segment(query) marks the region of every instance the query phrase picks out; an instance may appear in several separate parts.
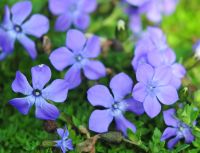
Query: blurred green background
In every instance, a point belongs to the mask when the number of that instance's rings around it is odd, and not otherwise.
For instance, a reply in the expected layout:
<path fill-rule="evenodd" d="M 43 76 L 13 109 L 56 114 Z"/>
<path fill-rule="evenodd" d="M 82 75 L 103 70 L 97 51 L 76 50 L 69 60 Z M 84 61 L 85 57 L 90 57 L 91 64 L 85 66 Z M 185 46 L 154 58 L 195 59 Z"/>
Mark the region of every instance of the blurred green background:
<path fill-rule="evenodd" d="M 11 88 L 11 84 L 15 77 L 15 73 L 18 69 L 23 73 L 31 80 L 30 71 L 31 67 L 35 65 L 44 63 L 50 66 L 52 71 L 52 80 L 63 77 L 66 71 L 62 72 L 57 72 L 51 65 L 48 59 L 48 55 L 42 48 L 42 40 L 36 40 L 39 54 L 38 58 L 33 62 L 19 43 L 16 43 L 14 53 L 5 60 L 0 63 L 0 153 L 44 153 L 59 152 L 59 150 L 45 147 L 41 144 L 47 140 L 55 140 L 59 138 L 55 132 L 48 133 L 46 129 L 52 126 L 43 121 L 39 120 L 34 117 L 34 108 L 32 108 L 30 113 L 26 116 L 21 115 L 18 111 L 8 104 L 9 99 L 22 96 L 14 93 Z M 58 127 L 63 127 L 66 123 L 70 132 L 70 136 L 73 140 L 74 146 L 86 140 L 86 136 L 80 132 L 79 127 L 83 126 L 87 128 L 89 116 L 94 108 L 87 102 L 86 93 L 89 87 L 97 83 L 108 85 L 110 79 L 113 75 L 123 71 L 134 78 L 134 73 L 130 63 L 133 56 L 134 46 L 134 42 L 129 40 L 120 43 L 116 41 L 115 34 L 115 28 L 119 19 L 129 20 L 123 12 L 119 5 L 117 5 L 118 0 L 99 0 L 99 6 L 96 12 L 91 15 L 92 20 L 89 29 L 85 32 L 89 34 L 93 33 L 100 36 L 105 39 L 103 46 L 103 51 L 101 56 L 99 57 L 110 71 L 108 77 L 101 79 L 97 82 L 93 81 L 84 80 L 81 86 L 69 92 L 68 98 L 65 103 L 56 105 L 63 114 L 56 122 Z M 192 48 L 193 44 L 200 38 L 200 0 L 181 0 L 175 13 L 170 16 L 164 18 L 161 27 L 167 36 L 168 42 L 177 54 L 177 60 L 184 65 L 188 65 L 193 55 Z M 136 117 L 132 114 L 126 113 L 127 117 L 136 125 L 141 138 L 141 142 L 150 148 L 149 152 L 168 152 L 165 148 L 163 143 L 158 142 L 161 134 L 159 130 L 163 131 L 164 125 L 160 115 L 155 119 L 151 120 L 145 115 L 139 118 Z M 47 0 L 32 0 L 33 8 L 33 13 L 40 13 L 48 16 L 51 22 L 51 29 L 47 35 L 52 43 L 52 49 L 64 46 L 66 33 L 55 32 L 53 28 L 55 19 L 48 10 L 48 4 Z M 96 147 L 96 153 L 141 153 L 145 152 L 141 148 L 134 145 L 123 142 L 119 144 L 107 143 L 98 140 Z M 200 85 L 200 65 L 189 70 L 186 79 L 185 84 L 195 88 L 196 101 L 200 100 L 199 95 L 200 91 L 197 90 Z M 0 0 L 0 17 L 2 20 L 4 6 L 7 5 L 11 6 L 19 0 Z M 181 146 L 187 148 L 185 153 L 189 152 L 189 146 Z M 159 129 L 154 130 L 155 126 Z M 152 24 L 145 21 L 146 24 Z M 130 30 L 128 35 L 131 36 Z M 93 136 L 95 133 L 90 132 Z"/>

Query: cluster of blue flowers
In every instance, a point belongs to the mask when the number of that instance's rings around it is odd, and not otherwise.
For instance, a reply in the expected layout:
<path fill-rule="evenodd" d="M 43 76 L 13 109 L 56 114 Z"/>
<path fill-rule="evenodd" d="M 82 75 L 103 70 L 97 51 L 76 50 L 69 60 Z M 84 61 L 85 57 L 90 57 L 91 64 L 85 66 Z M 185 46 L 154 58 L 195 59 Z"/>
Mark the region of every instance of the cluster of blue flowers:
<path fill-rule="evenodd" d="M 117 130 L 121 131 L 127 137 L 127 129 L 131 129 L 135 133 L 137 127 L 123 116 L 126 111 L 130 111 L 139 116 L 145 112 L 150 118 L 154 118 L 162 111 L 161 104 L 166 105 L 171 105 L 178 101 L 179 97 L 177 91 L 181 85 L 181 79 L 185 76 L 186 72 L 185 68 L 180 64 L 176 62 L 176 56 L 174 52 L 167 43 L 166 38 L 161 29 L 154 27 L 148 27 L 146 31 L 141 33 L 141 38 L 137 41 L 132 62 L 133 71 L 136 75 L 137 83 L 134 84 L 131 78 L 126 74 L 122 72 L 114 76 L 111 80 L 108 88 L 104 85 L 96 85 L 87 90 L 87 98 L 90 104 L 94 106 L 100 106 L 104 108 L 93 111 L 89 119 L 89 129 L 98 133 L 103 133 L 109 131 L 109 126 L 114 119 Z M 54 50 L 49 56 L 49 60 L 56 70 L 62 71 L 69 67 L 64 79 L 57 79 L 47 86 L 45 85 L 51 80 L 51 70 L 47 65 L 43 64 L 32 67 L 31 71 L 32 79 L 32 87 L 28 82 L 25 76 L 19 71 L 16 72 L 16 76 L 12 84 L 12 88 L 14 92 L 26 95 L 26 97 L 12 99 L 9 103 L 17 109 L 21 113 L 26 115 L 34 104 L 36 108 L 35 115 L 38 119 L 49 120 L 56 120 L 59 116 L 59 111 L 51 102 L 63 103 L 67 98 L 68 91 L 77 87 L 82 83 L 82 72 L 86 78 L 90 80 L 97 80 L 106 76 L 106 69 L 103 63 L 95 59 L 101 52 L 101 43 L 99 37 L 94 35 L 87 39 L 81 30 L 86 30 L 90 22 L 90 14 L 97 8 L 97 4 L 96 0 L 49 0 L 49 9 L 53 15 L 58 16 L 55 23 L 55 30 L 60 31 L 67 31 L 66 38 L 66 42 L 64 46 Z M 3 21 L 0 25 L 0 48 L 2 51 L 0 55 L 1 61 L 14 51 L 15 40 L 19 41 L 31 57 L 35 59 L 37 55 L 36 46 L 33 40 L 28 37 L 30 35 L 39 38 L 48 32 L 49 28 L 49 22 L 48 18 L 40 14 L 30 15 L 32 9 L 32 5 L 30 1 L 17 2 L 12 8 L 5 6 L 5 13 Z M 142 28 L 140 16 L 145 13 L 148 19 L 156 23 L 160 23 L 163 14 L 169 15 L 174 11 L 178 0 L 123 0 L 122 3 L 125 4 L 125 10 L 130 16 L 131 29 L 136 33 L 141 32 Z M 172 148 L 180 139 L 184 138 L 186 143 L 191 143 L 194 139 L 190 127 L 179 119 L 175 117 L 175 109 L 164 110 L 164 120 L 167 126 L 168 126 L 164 132 L 161 139 L 162 141 L 171 138 L 168 143 L 168 148 Z M 56 146 L 61 148 L 63 153 L 69 150 L 73 150 L 72 140 L 68 139 L 69 133 L 67 128 L 62 129 L 60 128 L 56 130 L 61 139 L 56 141 Z M 72 25 L 79 30 L 69 29 Z"/>

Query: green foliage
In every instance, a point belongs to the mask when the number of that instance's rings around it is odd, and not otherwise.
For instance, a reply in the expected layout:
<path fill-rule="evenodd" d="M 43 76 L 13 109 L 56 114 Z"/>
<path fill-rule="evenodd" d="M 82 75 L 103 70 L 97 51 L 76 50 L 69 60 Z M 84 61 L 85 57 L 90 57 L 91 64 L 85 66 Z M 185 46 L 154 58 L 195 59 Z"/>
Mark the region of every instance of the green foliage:
<path fill-rule="evenodd" d="M 52 67 L 52 79 L 59 78 L 63 78 L 65 72 L 57 72 L 51 65 L 48 59 L 48 55 L 41 49 L 42 43 L 40 40 L 36 40 L 39 52 L 37 60 L 31 62 L 30 58 L 19 44 L 16 44 L 14 54 L 4 61 L 0 63 L 0 153 L 46 153 L 59 152 L 59 150 L 52 147 L 44 147 L 42 144 L 46 141 L 50 141 L 58 139 L 56 132 L 49 133 L 44 130 L 44 121 L 39 120 L 34 117 L 34 110 L 33 107 L 29 115 L 25 116 L 21 115 L 18 111 L 9 105 L 8 101 L 13 98 L 22 96 L 13 93 L 11 89 L 11 83 L 15 76 L 15 72 L 19 70 L 25 74 L 30 79 L 30 68 L 35 65 L 43 63 Z M 81 86 L 74 90 L 69 92 L 67 101 L 63 104 L 56 105 L 62 113 L 57 122 L 57 127 L 62 127 L 66 124 L 69 129 L 70 136 L 75 146 L 80 143 L 86 140 L 86 135 L 80 132 L 79 127 L 81 126 L 88 127 L 88 120 L 93 108 L 87 101 L 86 94 L 88 88 L 97 83 L 108 85 L 110 78 L 115 74 L 121 72 L 125 72 L 134 78 L 132 67 L 130 64 L 133 54 L 134 41 L 130 39 L 132 35 L 130 31 L 123 31 L 122 37 L 115 34 L 116 27 L 119 19 L 123 19 L 127 23 L 127 18 L 119 6 L 110 5 L 114 0 L 99 0 L 100 5 L 97 11 L 91 15 L 91 24 L 86 34 L 93 33 L 102 37 L 102 40 L 113 40 L 117 38 L 124 41 L 118 45 L 110 46 L 105 50 L 100 58 L 106 66 L 111 69 L 112 73 L 106 78 L 101 79 L 98 81 L 90 81 L 84 80 Z M 196 138 L 192 145 L 188 145 L 181 142 L 177 146 L 173 151 L 166 150 L 166 143 L 159 140 L 165 127 L 161 113 L 156 119 L 150 119 L 145 115 L 138 117 L 131 114 L 125 114 L 128 119 L 135 124 L 138 132 L 134 133 L 129 130 L 127 140 L 117 144 L 98 141 L 96 145 L 96 153 L 161 153 L 200 153 L 200 132 L 199 125 L 194 126 L 193 121 L 199 121 L 200 97 L 200 91 L 195 89 L 200 87 L 200 81 L 199 77 L 200 71 L 200 65 L 192 69 L 188 70 L 187 79 L 187 83 L 183 85 L 187 87 L 187 95 L 183 95 L 179 103 L 183 102 L 186 106 L 182 109 L 178 108 L 178 117 L 193 128 L 193 132 Z M 192 50 L 192 46 L 195 41 L 200 38 L 200 17 L 199 0 L 179 0 L 181 1 L 175 13 L 169 17 L 165 17 L 161 26 L 166 34 L 170 45 L 174 49 L 177 54 L 178 61 L 184 64 L 193 56 Z M 53 49 L 65 45 L 65 33 L 59 33 L 54 31 L 55 16 L 53 18 L 48 10 L 48 4 L 47 0 L 32 0 L 33 6 L 33 13 L 42 13 L 51 18 L 51 29 L 47 35 L 51 40 Z M 0 0 L 0 19 L 2 19 L 4 5 L 8 4 L 10 6 L 20 0 Z M 124 40 L 124 35 L 128 35 L 126 40 Z M 95 134 L 90 131 L 91 137 Z M 116 130 L 112 126 L 110 130 Z"/>

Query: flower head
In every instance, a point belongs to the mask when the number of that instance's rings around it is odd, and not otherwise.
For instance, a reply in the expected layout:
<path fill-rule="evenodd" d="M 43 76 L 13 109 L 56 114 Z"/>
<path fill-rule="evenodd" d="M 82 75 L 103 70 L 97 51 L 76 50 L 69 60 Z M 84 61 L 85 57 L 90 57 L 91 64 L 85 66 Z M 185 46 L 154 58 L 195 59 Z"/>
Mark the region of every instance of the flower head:
<path fill-rule="evenodd" d="M 100 48 L 100 41 L 98 37 L 96 36 L 91 36 L 93 37 L 87 39 L 80 31 L 76 30 L 70 30 L 67 32 L 66 47 L 62 47 L 55 50 L 49 57 L 52 64 L 57 70 L 61 71 L 65 68 L 69 66 L 71 66 L 71 67 L 68 71 L 65 76 L 65 80 L 66 80 L 71 83 L 70 84 L 70 88 L 74 88 L 78 86 L 81 82 L 81 71 L 82 69 L 84 74 L 88 79 L 95 80 L 96 80 L 106 75 L 106 70 L 103 64 L 100 62 L 96 60 L 92 60 L 92 58 L 96 58 L 100 53 L 101 49 Z"/>
<path fill-rule="evenodd" d="M 51 71 L 49 67 L 43 64 L 34 67 L 33 66 L 31 70 L 32 76 L 32 87 L 31 87 L 26 78 L 19 70 L 16 74 L 16 77 L 12 84 L 12 88 L 14 92 L 19 93 L 26 95 L 26 97 L 22 98 L 16 98 L 9 101 L 9 103 L 15 107 L 21 113 L 25 115 L 28 114 L 30 108 L 35 104 L 36 109 L 35 114 L 37 118 L 47 120 L 55 120 L 59 115 L 59 110 L 53 105 L 47 102 L 49 100 L 56 102 L 64 102 L 67 97 L 67 94 L 68 90 L 66 87 L 66 81 L 64 80 L 58 79 L 52 82 L 49 86 L 45 87 L 46 83 L 50 81 L 51 75 Z"/>
<path fill-rule="evenodd" d="M 190 143 L 194 140 L 194 136 L 193 135 L 190 127 L 186 124 L 180 121 L 175 115 L 175 109 L 170 109 L 168 110 L 163 112 L 163 113 L 165 124 L 169 126 L 170 127 L 167 127 L 163 133 L 162 138 L 161 136 L 161 141 L 163 141 L 167 139 L 170 139 L 167 144 L 168 148 L 171 149 L 182 139 L 185 139 L 185 143 Z"/>
<path fill-rule="evenodd" d="M 136 46 L 135 53 L 135 55 L 132 61 L 133 68 L 137 71 L 138 66 L 144 64 L 149 64 L 154 67 L 166 66 L 170 69 L 173 76 L 171 78 L 171 84 L 178 89 L 181 85 L 181 79 L 185 76 L 186 72 L 185 68 L 180 64 L 176 62 L 176 56 L 172 49 L 169 47 L 166 41 L 166 38 L 161 29 L 152 27 L 148 27 L 147 31 L 146 32 L 143 36 L 138 42 Z"/>
<path fill-rule="evenodd" d="M 5 7 L 5 12 L 4 19 L 1 25 L 2 28 L 6 31 L 8 36 L 10 40 L 10 44 L 11 48 L 14 48 L 15 41 L 18 40 L 23 46 L 27 51 L 32 58 L 36 58 L 37 54 L 36 47 L 35 43 L 26 35 L 31 35 L 36 37 L 38 38 L 42 36 L 44 34 L 48 32 L 49 28 L 49 23 L 48 19 L 44 16 L 39 14 L 36 14 L 30 17 L 30 19 L 26 20 L 30 14 L 32 9 L 32 5 L 30 1 L 23 1 L 15 4 L 10 10 L 8 6 Z"/>
<path fill-rule="evenodd" d="M 59 140 L 54 141 L 56 142 L 56 145 L 54 146 L 61 148 L 62 152 L 65 153 L 69 150 L 73 150 L 73 147 L 72 140 L 68 138 L 69 134 L 68 129 L 65 127 L 64 129 L 60 128 L 57 129 L 57 132 L 61 139 Z"/>
<path fill-rule="evenodd" d="M 133 97 L 137 100 L 143 103 L 144 109 L 148 116 L 152 118 L 156 116 L 160 113 L 161 109 L 161 104 L 158 102 L 160 102 L 165 105 L 171 105 L 177 101 L 178 99 L 178 94 L 176 88 L 170 84 L 171 77 L 172 75 L 169 68 L 167 67 L 152 68 L 151 66 L 147 64 L 142 64 L 144 65 L 139 66 L 136 72 L 136 77 L 139 82 L 136 84 L 133 90 Z"/>
<path fill-rule="evenodd" d="M 107 109 L 101 110 L 97 110 L 93 111 L 90 117 L 89 122 L 89 129 L 96 132 L 100 133 L 107 132 L 108 128 L 112 121 L 114 119 L 116 123 L 117 127 L 118 130 L 122 131 L 125 136 L 127 128 L 131 128 L 134 133 L 136 129 L 135 125 L 128 121 L 123 115 L 126 111 L 131 111 L 138 115 L 143 113 L 144 112 L 142 104 L 131 97 L 130 98 L 126 98 L 131 92 L 133 87 L 133 83 L 130 77 L 124 73 L 120 73 L 112 78 L 110 85 L 111 91 L 112 89 L 113 97 L 112 95 L 107 87 L 103 85 L 96 85 L 90 88 L 87 93 L 87 97 L 89 102 L 94 106 L 102 106 L 106 108 Z"/>
<path fill-rule="evenodd" d="M 55 24 L 55 29 L 58 31 L 66 31 L 72 25 L 81 30 L 85 30 L 89 25 L 90 21 L 90 17 L 89 14 L 93 12 L 96 8 L 97 7 L 97 3 L 96 0 L 75 0 L 77 1 L 71 0 L 49 0 L 49 8 L 52 13 L 58 17 Z"/>

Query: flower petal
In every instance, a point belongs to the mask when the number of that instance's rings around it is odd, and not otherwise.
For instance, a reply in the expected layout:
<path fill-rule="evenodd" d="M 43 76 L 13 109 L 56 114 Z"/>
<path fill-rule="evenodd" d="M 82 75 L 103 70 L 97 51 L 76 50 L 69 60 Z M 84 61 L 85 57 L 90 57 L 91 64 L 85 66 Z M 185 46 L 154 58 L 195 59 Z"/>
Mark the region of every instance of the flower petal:
<path fill-rule="evenodd" d="M 174 103 L 179 99 L 177 91 L 173 86 L 167 85 L 169 86 L 163 86 L 157 87 L 155 92 L 157 97 L 161 103 L 165 104 L 166 105 L 170 105 Z"/>
<path fill-rule="evenodd" d="M 168 147 L 168 149 L 172 149 L 178 142 L 181 138 L 177 136 L 176 137 L 168 141 L 167 145 Z"/>
<path fill-rule="evenodd" d="M 2 61 L 10 54 L 6 52 L 5 52 L 1 52 L 0 55 L 0 61 Z"/>
<path fill-rule="evenodd" d="M 68 3 L 69 0 L 49 0 L 49 8 L 51 12 L 55 15 L 59 15 L 65 13 L 67 9 Z"/>
<path fill-rule="evenodd" d="M 0 29 L 0 47 L 2 51 L 2 53 L 6 54 L 10 54 L 13 50 L 14 46 L 14 42 L 15 42 L 14 38 L 10 37 L 8 33 L 4 30 L 1 28 Z"/>
<path fill-rule="evenodd" d="M 83 71 L 86 77 L 91 80 L 96 80 L 100 78 L 105 76 L 106 74 L 106 69 L 104 65 L 99 61 L 92 60 L 88 60 L 85 64 L 83 68 Z"/>
<path fill-rule="evenodd" d="M 73 150 L 74 150 L 73 143 L 72 144 L 72 139 L 67 139 L 69 140 L 65 141 L 65 146 L 68 148 L 66 149 Z"/>
<path fill-rule="evenodd" d="M 155 23 L 159 23 L 162 19 L 162 15 L 160 14 L 162 14 L 160 10 L 159 12 L 159 9 L 157 5 L 158 5 L 157 2 L 158 1 L 152 1 L 150 4 L 147 14 L 147 18 L 151 21 Z"/>
<path fill-rule="evenodd" d="M 170 81 L 170 85 L 171 85 L 177 89 L 179 89 L 181 85 L 181 79 L 180 79 L 175 76 L 174 75 Z"/>
<path fill-rule="evenodd" d="M 31 71 L 32 75 L 32 84 L 34 89 L 37 89 L 42 90 L 46 83 L 50 80 L 51 76 L 51 71 L 49 67 L 46 65 L 42 64 L 37 66 L 32 67 Z"/>
<path fill-rule="evenodd" d="M 161 141 L 163 141 L 177 135 L 178 129 L 177 128 L 167 127 L 164 131 L 161 137 Z"/>
<path fill-rule="evenodd" d="M 137 69 L 136 73 L 136 77 L 138 81 L 144 83 L 145 84 L 150 81 L 152 80 L 154 74 L 154 70 L 151 66 L 147 64 L 142 64 L 144 65 L 140 65 Z"/>
<path fill-rule="evenodd" d="M 34 59 L 35 59 L 37 55 L 36 45 L 35 45 L 34 41 L 33 41 L 30 39 L 25 35 L 20 35 L 20 37 L 18 37 L 19 42 L 21 43 L 33 60 Z"/>
<path fill-rule="evenodd" d="M 136 113 L 134 114 L 140 115 L 144 113 L 143 103 L 139 102 L 132 98 L 130 98 L 123 101 L 124 104 L 125 102 L 126 110 L 129 111 Z"/>
<path fill-rule="evenodd" d="M 85 57 L 91 58 L 95 58 L 99 55 L 101 50 L 101 46 L 99 37 L 95 36 L 92 36 L 92 37 L 88 39 L 86 45 L 84 49 L 84 53 L 83 53 Z"/>
<path fill-rule="evenodd" d="M 145 99 L 148 93 L 147 92 L 146 86 L 142 83 L 138 83 L 134 86 L 133 91 L 133 93 L 132 94 L 134 98 L 135 99 L 140 102 L 144 102 Z"/>
<path fill-rule="evenodd" d="M 176 63 L 172 65 L 172 71 L 173 75 L 177 77 L 177 78 L 181 78 L 180 79 L 184 77 L 186 73 L 186 71 L 183 65 Z"/>
<path fill-rule="evenodd" d="M 192 140 L 193 142 L 195 138 L 192 133 L 190 129 L 188 128 L 186 129 L 185 129 L 183 133 L 185 140 L 186 143 L 192 143 Z"/>
<path fill-rule="evenodd" d="M 12 21 L 11 20 L 11 15 L 9 7 L 6 5 L 4 9 L 5 11 L 3 12 L 5 12 L 2 25 L 5 29 L 11 29 L 13 25 Z"/>
<path fill-rule="evenodd" d="M 32 35 L 39 38 L 40 37 L 48 32 L 49 28 L 49 22 L 48 18 L 44 16 L 39 14 L 36 14 L 34 15 L 27 21 L 22 25 L 22 28 L 25 33 L 29 35 Z"/>
<path fill-rule="evenodd" d="M 36 110 L 35 114 L 37 118 L 45 120 L 56 120 L 59 116 L 59 111 L 54 105 L 50 104 L 45 100 L 41 97 L 37 98 L 36 99 Z"/>
<path fill-rule="evenodd" d="M 32 3 L 29 1 L 21 1 L 23 2 L 19 2 L 14 5 L 11 9 L 12 17 L 12 21 L 16 24 L 21 25 L 21 24 L 30 14 L 32 10 Z"/>
<path fill-rule="evenodd" d="M 65 80 L 69 83 L 68 86 L 69 89 L 71 89 L 75 88 L 81 84 L 81 70 L 75 63 L 67 72 L 65 76 Z"/>
<path fill-rule="evenodd" d="M 157 96 L 152 96 L 148 95 L 145 99 L 144 104 L 143 102 L 144 109 L 148 116 L 152 118 L 153 118 L 159 114 L 161 110 L 161 106 L 156 97 Z"/>
<path fill-rule="evenodd" d="M 110 108 L 114 102 L 114 100 L 110 92 L 106 86 L 102 85 L 96 85 L 92 87 L 87 91 L 87 97 L 89 102 L 94 106 L 103 106 L 107 108 Z"/>
<path fill-rule="evenodd" d="M 136 132 L 136 128 L 135 125 L 130 122 L 122 115 L 115 117 L 115 119 L 116 125 L 118 130 L 122 131 L 125 136 L 127 136 L 127 130 L 128 128 L 132 130 L 134 132 Z"/>
<path fill-rule="evenodd" d="M 84 30 L 89 26 L 90 22 L 90 16 L 87 14 L 83 14 L 85 13 L 79 15 L 75 18 L 74 23 L 75 27 L 77 27 L 79 29 Z"/>
<path fill-rule="evenodd" d="M 16 74 L 15 80 L 13 81 L 12 86 L 13 91 L 18 93 L 18 92 L 23 94 L 25 95 L 29 95 L 31 94 L 33 90 L 29 83 L 28 82 L 26 77 L 19 71 L 17 71 Z"/>
<path fill-rule="evenodd" d="M 172 73 L 170 67 L 166 66 L 162 66 L 160 67 L 159 67 L 155 69 L 155 73 L 153 79 L 153 81 L 157 83 L 157 87 L 158 86 L 168 85 L 169 84 L 172 77 Z"/>
<path fill-rule="evenodd" d="M 110 88 L 111 88 L 114 95 L 115 100 L 118 101 L 122 100 L 124 97 L 131 93 L 133 87 L 133 83 L 132 79 L 126 74 L 124 73 L 120 73 L 116 75 L 115 75 L 110 82 Z"/>
<path fill-rule="evenodd" d="M 45 99 L 51 100 L 55 102 L 64 102 L 66 100 L 68 92 L 68 83 L 65 81 L 67 80 L 57 79 L 55 80 L 47 87 L 42 91 L 42 94 Z"/>
<path fill-rule="evenodd" d="M 132 14 L 130 18 L 130 22 L 129 25 L 130 29 L 134 32 L 132 33 L 139 34 L 142 32 L 142 27 L 141 18 L 139 14 L 140 13 L 134 13 L 136 14 Z"/>
<path fill-rule="evenodd" d="M 16 98 L 9 101 L 10 104 L 14 107 L 21 113 L 25 115 L 28 114 L 28 113 L 30 109 L 34 103 L 35 99 L 33 96 L 27 96 L 29 97 L 21 98 Z"/>
<path fill-rule="evenodd" d="M 108 130 L 108 128 L 113 119 L 113 117 L 110 112 L 109 110 L 96 110 L 94 111 L 93 111 L 89 119 L 89 129 L 96 132 L 100 133 L 107 132 Z"/>
<path fill-rule="evenodd" d="M 147 55 L 148 61 L 152 66 L 157 67 L 162 66 L 163 62 L 164 62 L 162 58 L 162 53 L 158 51 L 150 51 L 152 52 L 148 53 L 148 57 Z"/>
<path fill-rule="evenodd" d="M 178 120 L 176 118 L 175 113 L 175 109 L 168 109 L 170 110 L 163 111 L 163 115 L 165 124 L 169 126 L 178 127 Z"/>
<path fill-rule="evenodd" d="M 66 68 L 66 67 L 71 65 L 75 62 L 74 58 L 74 54 L 65 47 L 60 47 L 62 48 L 59 48 L 54 51 L 53 51 L 49 57 L 50 60 L 52 64 L 57 70 L 61 71 Z"/>
<path fill-rule="evenodd" d="M 82 7 L 83 11 L 87 13 L 91 13 L 91 12 L 95 11 L 95 10 L 97 6 L 97 1 L 96 0 L 92 0 L 88 1 L 89 0 L 83 0 L 82 3 Z"/>
<path fill-rule="evenodd" d="M 83 48 L 86 42 L 86 39 L 83 33 L 77 30 L 69 30 L 67 33 L 66 46 L 74 52 L 78 52 L 82 51 Z"/>
<path fill-rule="evenodd" d="M 57 130 L 58 135 L 62 138 L 64 134 L 65 131 L 63 130 L 65 129 L 59 128 Z"/>
<path fill-rule="evenodd" d="M 56 19 L 55 26 L 55 30 L 58 31 L 64 32 L 65 31 L 69 28 L 70 28 L 71 24 L 72 24 L 72 20 L 71 16 L 65 13 L 66 14 L 63 14 L 57 17 L 59 18 Z"/>

